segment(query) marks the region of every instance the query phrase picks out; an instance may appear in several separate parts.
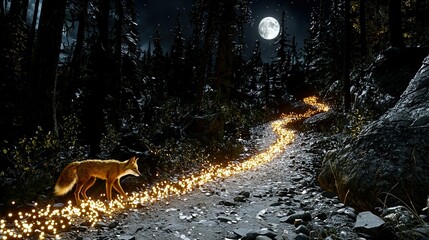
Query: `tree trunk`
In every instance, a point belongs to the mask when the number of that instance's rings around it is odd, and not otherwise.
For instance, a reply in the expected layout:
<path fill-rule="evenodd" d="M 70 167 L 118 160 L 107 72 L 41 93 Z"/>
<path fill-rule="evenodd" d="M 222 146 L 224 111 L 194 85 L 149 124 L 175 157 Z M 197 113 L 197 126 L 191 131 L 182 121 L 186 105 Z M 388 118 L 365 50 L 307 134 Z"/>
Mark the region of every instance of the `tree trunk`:
<path fill-rule="evenodd" d="M 394 47 L 403 47 L 404 43 L 402 33 L 402 26 L 401 5 L 401 0 L 390 0 L 389 3 L 389 15 L 388 13 L 389 21 L 389 41 L 391 46 Z"/>
<path fill-rule="evenodd" d="M 360 0 L 359 11 L 359 15 L 360 35 L 360 46 L 361 58 L 364 59 L 366 58 L 367 54 L 367 35 L 366 16 L 366 0 Z"/>
<path fill-rule="evenodd" d="M 55 134 L 58 134 L 57 130 L 56 113 L 56 74 L 62 38 L 63 23 L 65 16 L 66 0 L 44 0 L 41 13 L 40 18 L 37 40 L 32 61 L 29 79 L 32 87 L 32 98 L 30 104 L 33 106 L 29 121 L 31 127 L 40 126 L 46 130 L 53 130 Z"/>
<path fill-rule="evenodd" d="M 27 15 L 29 0 L 22 0 L 21 14 L 21 18 L 25 23 L 27 19 Z"/>
<path fill-rule="evenodd" d="M 220 94 L 220 99 L 229 99 L 230 95 L 232 78 L 233 78 L 232 65 L 232 59 L 233 49 L 231 37 L 233 29 L 230 23 L 234 21 L 234 6 L 232 0 L 227 1 L 223 1 L 225 5 L 223 9 L 221 19 L 221 23 L 224 23 L 225 28 L 219 32 L 218 41 L 218 50 L 216 62 L 216 76 L 215 87 L 219 90 Z"/>
<path fill-rule="evenodd" d="M 29 33 L 28 34 L 25 56 L 24 61 L 24 71 L 27 77 L 28 76 L 30 75 L 32 57 L 34 48 L 36 31 L 36 25 L 38 17 L 39 7 L 39 0 L 36 0 L 34 9 L 33 13 L 33 17 Z"/>
<path fill-rule="evenodd" d="M 9 11 L 11 15 L 18 17 L 24 22 L 26 22 L 27 12 L 29 0 L 12 0 L 11 3 L 10 7 L 10 11 Z"/>
<path fill-rule="evenodd" d="M 110 8 L 109 1 L 99 0 L 99 11 L 97 16 L 98 40 L 95 44 L 91 60 L 93 75 L 89 82 L 88 91 L 88 95 L 84 118 L 85 122 L 86 132 L 90 147 L 90 157 L 96 157 L 101 151 L 101 145 L 100 147 L 103 132 L 105 128 L 104 112 L 105 108 L 106 84 L 111 77 L 110 74 L 112 66 L 110 66 L 110 60 L 108 39 L 109 21 L 109 14 Z"/>
<path fill-rule="evenodd" d="M 116 15 L 115 26 L 115 45 L 114 59 L 113 59 L 115 66 L 115 70 L 112 87 L 112 94 L 114 97 L 114 103 L 112 111 L 113 119 L 115 127 L 119 130 L 121 126 L 122 110 L 122 66 L 123 62 L 122 55 L 122 31 L 124 23 L 124 12 L 122 0 L 116 0 L 115 11 Z"/>
<path fill-rule="evenodd" d="M 70 107 L 72 101 L 75 93 L 80 84 L 79 80 L 81 76 L 82 58 L 84 39 L 85 41 L 85 31 L 87 24 L 88 0 L 83 0 L 79 2 L 79 14 L 78 19 L 79 23 L 77 35 L 72 58 L 70 65 L 70 72 L 69 79 L 67 85 L 66 95 L 65 97 L 64 106 L 65 112 L 69 112 L 71 110 Z"/>
<path fill-rule="evenodd" d="M 344 53 L 343 72 L 344 104 L 344 108 L 345 112 L 349 112 L 351 107 L 350 84 L 350 79 L 351 57 L 351 32 L 350 11 L 351 11 L 350 0 L 345 0 L 344 3 L 345 10 L 344 15 Z"/>
<path fill-rule="evenodd" d="M 21 16 L 22 14 L 21 15 L 22 5 L 23 5 L 22 0 L 11 0 L 9 12 L 10 15 L 15 16 Z"/>
<path fill-rule="evenodd" d="M 5 7 L 4 3 L 5 5 L 5 0 L 1 0 L 0 3 L 0 15 L 2 18 L 5 14 Z"/>

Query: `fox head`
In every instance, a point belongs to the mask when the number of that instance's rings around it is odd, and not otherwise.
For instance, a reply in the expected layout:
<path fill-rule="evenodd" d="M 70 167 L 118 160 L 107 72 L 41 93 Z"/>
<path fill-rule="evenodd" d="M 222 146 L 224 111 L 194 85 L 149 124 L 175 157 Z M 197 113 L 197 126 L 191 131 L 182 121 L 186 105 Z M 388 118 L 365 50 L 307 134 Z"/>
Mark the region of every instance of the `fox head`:
<path fill-rule="evenodd" d="M 136 176 L 141 176 L 141 173 L 139 172 L 137 162 L 138 158 L 137 158 L 133 156 L 127 161 L 125 169 L 126 173 L 126 174 L 130 174 Z"/>

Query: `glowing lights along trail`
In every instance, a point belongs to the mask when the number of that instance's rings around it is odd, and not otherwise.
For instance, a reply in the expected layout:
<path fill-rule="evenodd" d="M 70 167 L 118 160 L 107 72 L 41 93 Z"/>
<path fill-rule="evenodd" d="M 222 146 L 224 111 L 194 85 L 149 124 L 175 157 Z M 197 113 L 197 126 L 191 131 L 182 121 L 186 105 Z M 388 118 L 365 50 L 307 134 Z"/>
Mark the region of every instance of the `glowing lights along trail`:
<path fill-rule="evenodd" d="M 195 189 L 208 182 L 228 177 L 241 172 L 249 170 L 266 163 L 272 160 L 285 150 L 286 146 L 293 142 L 295 138 L 295 132 L 285 127 L 288 123 L 312 116 L 317 113 L 330 110 L 328 106 L 317 102 L 317 97 L 311 97 L 304 99 L 305 103 L 314 107 L 303 114 L 293 114 L 283 115 L 279 120 L 272 122 L 271 126 L 273 131 L 278 135 L 278 139 L 264 151 L 251 157 L 247 161 L 230 163 L 226 165 L 210 165 L 205 169 L 200 172 L 184 177 L 172 182 L 165 181 L 159 182 L 143 192 L 134 192 L 125 199 L 117 199 L 107 203 L 102 200 L 93 200 L 83 201 L 80 206 L 74 206 L 70 201 L 67 206 L 60 208 L 55 208 L 50 205 L 39 209 L 36 203 L 34 208 L 28 212 L 9 213 L 6 217 L 1 217 L 0 224 L 0 239 L 25 238 L 53 238 L 60 239 L 59 233 L 79 224 L 85 222 L 93 226 L 98 222 L 106 222 L 112 220 L 115 213 L 125 209 L 132 209 L 159 201 L 165 200 L 169 197 L 183 195 Z"/>

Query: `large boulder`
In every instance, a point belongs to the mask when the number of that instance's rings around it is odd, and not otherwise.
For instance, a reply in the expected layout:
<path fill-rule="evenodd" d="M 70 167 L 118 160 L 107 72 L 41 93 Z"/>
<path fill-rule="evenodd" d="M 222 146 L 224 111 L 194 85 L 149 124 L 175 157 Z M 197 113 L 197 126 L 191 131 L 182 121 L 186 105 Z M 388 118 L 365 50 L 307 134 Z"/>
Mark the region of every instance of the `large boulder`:
<path fill-rule="evenodd" d="M 411 81 L 395 106 L 377 120 L 371 123 L 364 128 L 357 138 L 351 140 L 342 149 L 326 154 L 318 179 L 320 185 L 326 190 L 336 192 L 342 201 L 360 210 L 372 210 L 375 206 L 401 204 L 405 203 L 420 209 L 425 206 L 429 191 L 429 55 L 423 62 L 422 66 Z"/>
<path fill-rule="evenodd" d="M 392 47 L 380 53 L 376 59 L 364 73 L 364 78 L 354 78 L 353 81 L 352 93 L 355 99 L 354 104 L 354 108 L 359 109 L 362 113 L 378 118 L 397 103 L 401 95 L 410 83 L 410 81 L 419 69 L 423 60 L 429 53 L 429 49 L 412 47 L 404 48 L 394 48 Z"/>

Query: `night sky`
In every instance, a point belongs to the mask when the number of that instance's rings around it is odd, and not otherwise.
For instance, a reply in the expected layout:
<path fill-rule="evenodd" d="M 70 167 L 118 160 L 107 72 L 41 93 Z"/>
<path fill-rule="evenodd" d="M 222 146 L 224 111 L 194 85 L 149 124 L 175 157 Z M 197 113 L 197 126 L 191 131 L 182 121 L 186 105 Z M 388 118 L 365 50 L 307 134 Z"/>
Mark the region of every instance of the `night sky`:
<path fill-rule="evenodd" d="M 276 39 L 272 40 L 266 40 L 260 37 L 257 28 L 260 20 L 265 17 L 270 16 L 275 17 L 280 23 L 281 19 L 282 11 L 286 11 L 286 30 L 291 36 L 295 36 L 298 43 L 298 47 L 302 47 L 309 28 L 310 14 L 314 0 L 253 0 L 250 6 L 252 13 L 252 23 L 246 27 L 245 34 L 249 53 L 253 49 L 255 41 L 259 39 L 261 46 L 262 56 L 265 61 L 268 61 L 275 56 L 275 45 Z M 192 30 L 189 19 L 189 14 L 192 8 L 192 0 L 173 0 L 169 1 L 161 0 L 141 0 L 136 3 L 138 7 L 141 45 L 142 50 L 147 50 L 149 41 L 152 41 L 155 29 L 159 26 L 163 48 L 164 51 L 168 51 L 170 46 L 172 35 L 177 13 L 179 11 L 182 16 L 182 24 L 185 37 L 187 40 Z"/>

